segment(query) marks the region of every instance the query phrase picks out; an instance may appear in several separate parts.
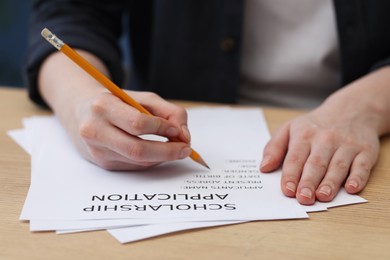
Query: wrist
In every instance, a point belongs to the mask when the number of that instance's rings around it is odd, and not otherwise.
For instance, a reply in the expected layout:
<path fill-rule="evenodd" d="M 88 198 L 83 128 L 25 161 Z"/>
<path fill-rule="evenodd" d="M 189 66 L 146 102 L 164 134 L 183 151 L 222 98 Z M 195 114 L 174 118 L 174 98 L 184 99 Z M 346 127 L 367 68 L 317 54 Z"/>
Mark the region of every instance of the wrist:
<path fill-rule="evenodd" d="M 59 108 L 62 108 L 66 104 L 70 104 L 79 99 L 84 99 L 93 94 L 93 93 L 104 92 L 104 88 L 100 88 L 99 84 L 90 76 L 86 73 L 63 54 L 60 52 L 55 52 L 46 58 L 40 69 L 38 77 L 38 86 L 40 94 L 48 105 L 55 111 Z M 108 71 L 104 65 L 99 59 L 85 51 L 77 51 L 97 68 L 105 74 L 107 75 Z"/>
<path fill-rule="evenodd" d="M 333 94 L 325 100 L 321 107 L 329 107 L 333 109 L 340 120 L 354 117 L 375 129 L 379 137 L 380 136 L 390 132 L 390 122 L 389 118 L 390 110 L 390 66 L 379 69 L 349 84 Z"/>
<path fill-rule="evenodd" d="M 63 126 L 69 130 L 73 129 L 77 125 L 80 115 L 86 104 L 91 98 L 101 93 L 107 92 L 104 88 L 100 86 L 98 82 L 76 65 L 70 59 L 60 52 L 55 52 L 46 58 L 46 59 L 42 64 L 38 77 L 38 85 L 41 96 L 57 116 Z M 95 56 L 83 51 L 79 51 L 79 53 L 96 66 L 102 73 L 108 73 L 103 63 L 99 61 Z"/>

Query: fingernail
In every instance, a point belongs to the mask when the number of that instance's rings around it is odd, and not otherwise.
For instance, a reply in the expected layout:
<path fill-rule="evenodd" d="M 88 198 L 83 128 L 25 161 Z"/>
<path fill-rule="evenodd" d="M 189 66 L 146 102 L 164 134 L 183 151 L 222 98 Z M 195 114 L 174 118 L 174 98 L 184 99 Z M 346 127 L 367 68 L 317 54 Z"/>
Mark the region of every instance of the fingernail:
<path fill-rule="evenodd" d="M 330 187 L 326 185 L 324 186 L 322 186 L 319 191 L 319 193 L 320 193 L 326 196 L 330 196 L 332 191 Z"/>
<path fill-rule="evenodd" d="M 166 132 L 166 135 L 169 137 L 174 137 L 179 135 L 179 129 L 175 127 L 169 127 Z"/>
<path fill-rule="evenodd" d="M 300 192 L 300 195 L 307 198 L 311 199 L 312 198 L 312 194 L 313 194 L 311 190 L 308 188 L 302 188 Z"/>
<path fill-rule="evenodd" d="M 272 156 L 265 156 L 262 161 L 260 165 L 260 168 L 262 168 L 268 165 L 272 158 L 270 157 Z"/>
<path fill-rule="evenodd" d="M 185 148 L 183 148 L 180 153 L 180 158 L 183 159 L 187 157 L 191 154 L 192 151 L 191 148 L 187 147 Z"/>
<path fill-rule="evenodd" d="M 191 137 L 188 127 L 186 125 L 182 125 L 182 130 L 183 134 L 186 139 L 187 142 L 190 142 L 191 138 Z"/>
<path fill-rule="evenodd" d="M 287 182 L 286 185 L 286 189 L 294 193 L 296 192 L 296 187 L 295 183 L 291 182 Z"/>
<path fill-rule="evenodd" d="M 354 180 L 352 180 L 348 182 L 348 185 L 356 189 L 357 187 L 358 189 L 358 183 Z"/>

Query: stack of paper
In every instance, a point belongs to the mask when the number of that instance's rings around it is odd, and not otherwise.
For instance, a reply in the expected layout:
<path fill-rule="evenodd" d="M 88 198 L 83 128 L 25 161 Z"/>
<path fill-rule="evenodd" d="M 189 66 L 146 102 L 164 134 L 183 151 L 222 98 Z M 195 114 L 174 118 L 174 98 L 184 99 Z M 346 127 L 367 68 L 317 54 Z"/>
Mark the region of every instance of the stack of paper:
<path fill-rule="evenodd" d="M 65 233 L 105 229 L 122 243 L 129 242 L 181 230 L 222 225 L 261 220 L 308 218 L 307 212 L 325 210 L 329 207 L 355 203 L 366 202 L 361 197 L 350 195 L 342 190 L 332 203 L 317 203 L 312 206 L 302 206 L 294 199 L 285 197 L 280 191 L 280 172 L 265 174 L 259 172 L 259 164 L 264 146 L 270 137 L 262 111 L 258 109 L 202 108 L 189 109 L 189 126 L 192 137 L 192 147 L 199 152 L 212 169 L 208 170 L 189 159 L 166 163 L 147 171 L 137 172 L 116 172 L 104 170 L 82 158 L 54 116 L 25 118 L 23 129 L 10 131 L 9 135 L 31 154 L 31 184 L 20 219 L 30 221 L 30 231 L 43 231 L 54 230 L 58 233 Z M 143 138 L 155 138 L 150 135 Z"/>

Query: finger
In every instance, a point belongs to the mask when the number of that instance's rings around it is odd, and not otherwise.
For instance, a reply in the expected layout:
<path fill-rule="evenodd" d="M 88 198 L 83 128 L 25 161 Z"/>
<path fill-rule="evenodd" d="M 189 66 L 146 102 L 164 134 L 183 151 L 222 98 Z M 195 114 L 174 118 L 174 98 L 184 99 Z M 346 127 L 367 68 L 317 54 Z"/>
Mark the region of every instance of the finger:
<path fill-rule="evenodd" d="M 177 137 L 180 133 L 180 129 L 172 123 L 165 119 L 144 114 L 113 96 L 104 97 L 104 100 L 100 100 L 93 105 L 93 109 L 98 115 L 100 114 L 104 115 L 109 122 L 113 125 L 132 135 L 154 134 L 170 138 Z"/>
<path fill-rule="evenodd" d="M 126 158 L 131 162 L 144 163 L 158 163 L 185 158 L 191 154 L 191 149 L 188 144 L 181 142 L 165 142 L 144 140 L 140 138 L 132 136 L 116 128 L 110 128 L 105 135 L 101 137 L 102 142 L 105 146 Z"/>
<path fill-rule="evenodd" d="M 156 163 L 185 158 L 190 154 L 191 150 L 188 144 L 181 142 L 167 142 L 169 143 L 154 141 L 147 141 L 137 137 L 128 134 L 120 129 L 115 127 L 103 120 L 98 120 L 95 125 L 93 122 L 85 122 L 80 128 L 80 136 L 88 146 L 105 147 L 119 154 L 128 159 L 129 163 L 133 162 L 142 163 Z"/>
<path fill-rule="evenodd" d="M 300 180 L 298 186 L 296 196 L 297 200 L 302 204 L 306 205 L 310 205 L 314 203 L 316 198 L 315 191 L 323 178 L 328 168 L 328 166 L 334 153 L 336 148 L 332 145 L 321 143 L 315 144 L 312 145 L 311 151 L 305 163 Z"/>
<path fill-rule="evenodd" d="M 103 143 L 107 140 L 107 133 L 110 138 L 115 138 L 115 133 L 109 130 L 111 128 L 120 131 L 119 129 L 114 127 L 105 120 L 95 120 L 94 119 L 95 123 L 89 120 L 82 124 L 79 130 L 79 133 L 83 141 L 80 145 L 84 146 L 84 148 L 80 149 L 86 158 L 90 161 L 96 164 L 105 169 L 112 170 L 121 170 L 125 169 L 129 170 L 136 169 L 141 169 L 153 166 L 156 163 L 145 163 L 132 161 L 116 152 L 114 152 L 112 148 L 107 148 L 107 143 Z M 110 147 L 112 146 L 108 145 Z"/>
<path fill-rule="evenodd" d="M 147 134 L 153 134 L 169 138 L 173 138 L 179 136 L 181 130 L 176 126 L 165 119 L 154 116 L 144 114 L 131 108 L 126 118 L 126 119 L 115 116 L 110 118 L 110 122 L 124 131 L 132 135 L 137 136 Z"/>
<path fill-rule="evenodd" d="M 287 150 L 289 138 L 289 124 L 285 124 L 279 129 L 267 144 L 264 149 L 262 161 L 260 165 L 260 171 L 265 172 L 269 172 L 274 170 L 278 168 L 282 163 Z"/>
<path fill-rule="evenodd" d="M 127 158 L 126 158 L 119 154 L 111 150 L 101 146 L 91 145 L 87 147 L 88 154 L 86 158 L 93 163 L 107 170 L 113 170 L 117 171 L 126 170 L 132 171 L 133 170 L 142 170 L 153 167 L 159 163 L 153 163 L 151 162 L 147 163 L 131 161 Z"/>
<path fill-rule="evenodd" d="M 310 151 L 310 144 L 306 142 L 295 142 L 290 145 L 283 164 L 282 171 L 281 184 L 282 192 L 287 196 L 292 197 L 296 196 L 297 187 L 306 161 L 309 155 Z"/>
<path fill-rule="evenodd" d="M 331 160 L 325 176 L 318 187 L 316 191 L 316 198 L 320 201 L 327 202 L 333 200 L 348 175 L 350 168 L 352 162 L 357 153 L 353 148 L 347 148 L 343 147 L 336 150 Z"/>
<path fill-rule="evenodd" d="M 375 163 L 375 157 L 370 156 L 364 152 L 360 152 L 355 158 L 352 163 L 349 176 L 345 184 L 345 188 L 348 193 L 354 194 L 362 190 L 366 185 L 368 181 L 372 168 Z"/>
<path fill-rule="evenodd" d="M 154 115 L 165 119 L 177 126 L 181 130 L 178 139 L 185 142 L 189 143 L 191 139 L 190 133 L 188 129 L 188 125 L 187 121 L 188 119 L 187 113 L 185 109 L 165 100 L 158 95 L 154 93 L 150 92 L 143 92 L 142 100 L 140 100 L 141 104 L 146 108 Z"/>

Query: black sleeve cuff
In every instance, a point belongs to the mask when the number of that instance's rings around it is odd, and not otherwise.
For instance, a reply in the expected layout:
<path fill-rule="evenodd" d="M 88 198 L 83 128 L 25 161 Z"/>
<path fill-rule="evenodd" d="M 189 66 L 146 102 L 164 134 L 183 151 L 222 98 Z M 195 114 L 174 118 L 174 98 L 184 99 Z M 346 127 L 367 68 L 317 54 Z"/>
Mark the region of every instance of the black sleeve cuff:
<path fill-rule="evenodd" d="M 74 49 L 82 49 L 95 55 L 101 59 L 105 64 L 110 72 L 111 78 L 116 84 L 121 85 L 124 77 L 123 72 L 121 54 L 120 48 L 118 43 L 121 32 L 121 8 L 113 4 L 111 8 L 98 4 L 88 4 L 95 1 L 85 1 L 84 5 L 76 6 L 69 1 L 64 1 L 60 4 L 53 1 L 40 1 L 40 3 L 34 5 L 29 31 L 29 39 L 23 72 L 24 80 L 30 99 L 40 106 L 47 107 L 39 92 L 37 81 L 40 67 L 45 58 L 57 50 L 41 36 L 41 30 L 46 27 L 66 43 Z"/>
<path fill-rule="evenodd" d="M 383 60 L 377 63 L 373 66 L 371 67 L 370 71 L 374 71 L 386 66 L 390 66 L 390 58 Z"/>

